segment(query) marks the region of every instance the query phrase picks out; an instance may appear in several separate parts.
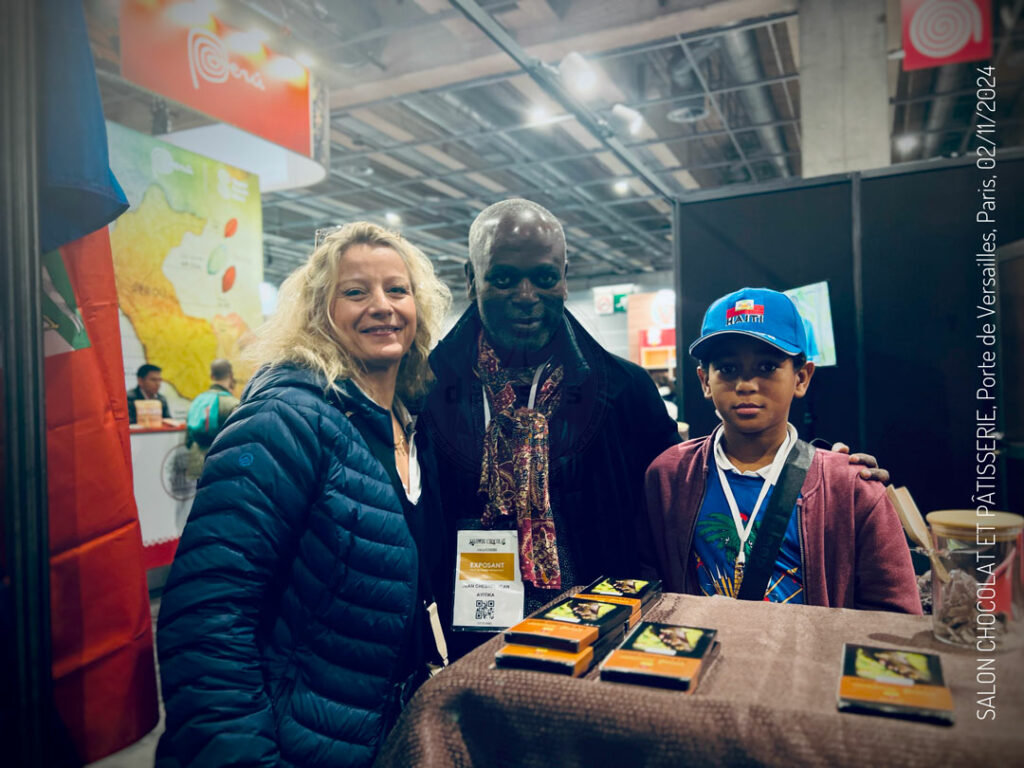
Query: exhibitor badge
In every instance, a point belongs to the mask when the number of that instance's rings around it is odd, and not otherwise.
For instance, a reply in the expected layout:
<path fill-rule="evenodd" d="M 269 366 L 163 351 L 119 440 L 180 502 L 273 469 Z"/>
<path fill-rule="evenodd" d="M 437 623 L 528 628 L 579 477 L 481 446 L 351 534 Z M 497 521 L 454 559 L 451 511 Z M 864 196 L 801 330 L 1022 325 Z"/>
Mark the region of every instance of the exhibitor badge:
<path fill-rule="evenodd" d="M 520 573 L 518 558 L 518 532 L 514 530 L 483 530 L 464 527 L 460 524 L 457 534 L 457 549 L 453 621 L 453 629 L 468 631 L 493 631 L 509 627 L 522 619 L 524 607 L 524 588 Z"/>

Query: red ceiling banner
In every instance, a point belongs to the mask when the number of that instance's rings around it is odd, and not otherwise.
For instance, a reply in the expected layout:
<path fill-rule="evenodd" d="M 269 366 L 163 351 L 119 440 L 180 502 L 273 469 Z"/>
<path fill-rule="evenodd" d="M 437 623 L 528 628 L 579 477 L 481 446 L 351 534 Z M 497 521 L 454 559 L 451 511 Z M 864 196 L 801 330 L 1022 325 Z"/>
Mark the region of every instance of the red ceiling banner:
<path fill-rule="evenodd" d="M 314 154 L 310 114 L 310 76 L 308 70 L 292 58 L 270 51 L 257 31 L 242 31 L 225 25 L 210 12 L 211 4 L 202 0 L 123 0 L 120 11 L 121 69 L 124 78 L 206 114 L 306 156 Z"/>
<path fill-rule="evenodd" d="M 933 67 L 953 63 L 989 59 L 992 55 L 992 0 L 901 0 L 902 30 L 904 56 L 903 71 Z"/>

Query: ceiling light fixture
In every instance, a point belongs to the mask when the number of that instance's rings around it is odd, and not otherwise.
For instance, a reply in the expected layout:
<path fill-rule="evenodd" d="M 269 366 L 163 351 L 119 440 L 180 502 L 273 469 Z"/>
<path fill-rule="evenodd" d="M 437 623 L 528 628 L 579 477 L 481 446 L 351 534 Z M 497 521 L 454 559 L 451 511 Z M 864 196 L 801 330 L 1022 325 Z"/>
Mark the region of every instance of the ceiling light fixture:
<path fill-rule="evenodd" d="M 914 134 L 903 134 L 895 138 L 895 146 L 898 152 L 902 154 L 907 154 L 917 149 L 920 143 L 920 137 Z"/>
<path fill-rule="evenodd" d="M 599 79 L 598 74 L 592 66 L 578 52 L 572 51 L 564 57 L 559 65 L 558 70 L 566 86 L 575 93 L 582 97 L 593 95 L 597 88 Z"/>
<path fill-rule="evenodd" d="M 629 182 L 626 180 L 618 180 L 614 185 L 614 191 L 618 194 L 622 196 L 626 195 L 629 192 L 630 188 Z"/>
<path fill-rule="evenodd" d="M 375 172 L 373 167 L 369 165 L 357 164 L 353 164 L 351 165 L 345 166 L 340 170 L 353 176 L 364 177 L 372 176 Z"/>
<path fill-rule="evenodd" d="M 699 97 L 691 101 L 667 112 L 665 118 L 670 122 L 681 124 L 690 124 L 701 121 L 709 115 L 709 111 L 706 103 L 703 97 Z"/>
<path fill-rule="evenodd" d="M 385 215 L 385 220 L 389 226 L 395 227 L 400 225 L 402 222 L 401 216 L 396 213 L 392 211 L 388 211 Z"/>
<path fill-rule="evenodd" d="M 617 103 L 612 107 L 611 114 L 624 125 L 632 136 L 637 136 L 642 130 L 645 122 L 642 114 L 638 111 L 621 103 Z"/>
<path fill-rule="evenodd" d="M 529 124 L 537 126 L 549 124 L 554 118 L 548 108 L 542 105 L 535 105 L 530 109 L 528 119 Z"/>

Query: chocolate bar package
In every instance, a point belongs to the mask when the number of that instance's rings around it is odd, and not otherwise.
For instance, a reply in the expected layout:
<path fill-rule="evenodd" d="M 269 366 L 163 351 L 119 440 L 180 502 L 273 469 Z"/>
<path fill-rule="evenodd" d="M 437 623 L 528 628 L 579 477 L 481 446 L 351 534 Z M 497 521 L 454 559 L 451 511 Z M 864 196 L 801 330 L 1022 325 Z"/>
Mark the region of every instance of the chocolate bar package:
<path fill-rule="evenodd" d="M 629 624 L 630 628 L 636 625 L 656 602 L 662 593 L 660 581 L 648 581 L 633 579 L 616 579 L 602 576 L 576 595 L 577 598 L 601 601 L 630 606 L 631 610 Z"/>
<path fill-rule="evenodd" d="M 953 700 L 951 690 L 944 684 L 940 656 L 915 650 L 884 648 L 846 643 L 844 647 L 842 669 L 837 697 L 838 710 L 899 717 L 949 725 L 953 723 Z"/>
<path fill-rule="evenodd" d="M 719 644 L 716 640 L 717 630 L 649 622 L 642 622 L 630 634 L 619 648 L 611 652 L 601 665 L 600 679 L 606 681 L 631 683 L 693 692 L 718 655 Z"/>
<path fill-rule="evenodd" d="M 624 628 L 617 632 L 613 632 L 598 640 L 594 645 L 588 646 L 575 653 L 541 646 L 505 643 L 495 656 L 496 666 L 500 668 L 526 669 L 578 677 L 583 676 L 611 650 L 620 643 L 624 635 Z"/>
<path fill-rule="evenodd" d="M 628 606 L 572 597 L 563 600 L 506 630 L 505 635 L 506 643 L 541 646 L 575 653 L 595 643 L 606 635 L 623 631 L 630 618 L 632 608 Z"/>

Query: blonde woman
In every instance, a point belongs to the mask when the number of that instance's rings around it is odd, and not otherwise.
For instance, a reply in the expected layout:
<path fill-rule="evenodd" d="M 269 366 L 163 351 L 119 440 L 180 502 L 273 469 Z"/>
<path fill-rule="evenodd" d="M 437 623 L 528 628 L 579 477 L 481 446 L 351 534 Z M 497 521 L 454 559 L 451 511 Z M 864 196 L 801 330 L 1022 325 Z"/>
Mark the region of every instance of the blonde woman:
<path fill-rule="evenodd" d="M 430 627 L 431 578 L 440 543 L 430 540 L 439 527 L 430 448 L 414 440 L 414 420 L 407 407 L 425 392 L 431 376 L 426 357 L 451 300 L 447 288 L 438 281 L 426 256 L 400 236 L 364 221 L 334 231 L 281 287 L 278 310 L 260 333 L 254 352 L 263 366 L 249 384 L 239 406 L 212 445 L 161 604 L 158 643 L 167 728 L 158 748 L 157 766 L 369 766 L 403 704 L 426 675 L 427 662 L 439 656 Z"/>

